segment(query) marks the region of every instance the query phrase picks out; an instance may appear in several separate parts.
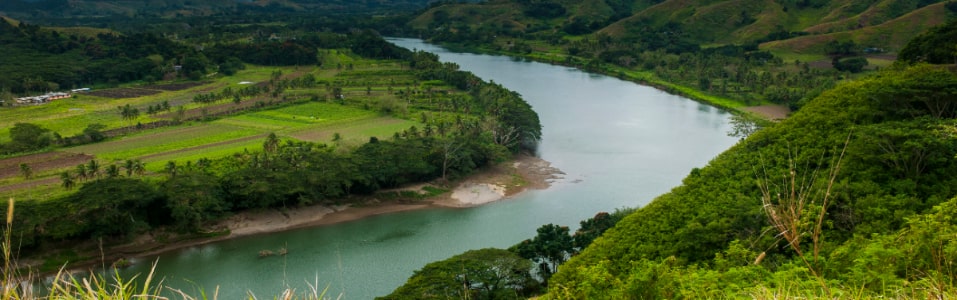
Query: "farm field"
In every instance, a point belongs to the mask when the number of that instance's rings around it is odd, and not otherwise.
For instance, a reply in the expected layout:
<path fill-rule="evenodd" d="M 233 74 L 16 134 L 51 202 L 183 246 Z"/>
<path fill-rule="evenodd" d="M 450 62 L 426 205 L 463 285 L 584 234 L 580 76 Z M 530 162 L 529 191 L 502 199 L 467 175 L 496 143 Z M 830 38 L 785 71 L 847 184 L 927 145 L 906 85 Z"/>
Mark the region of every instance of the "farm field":
<path fill-rule="evenodd" d="M 451 90 L 448 86 L 432 86 L 431 82 L 420 82 L 399 63 L 367 60 L 343 50 L 328 50 L 322 67 L 276 67 L 250 66 L 234 75 L 209 78 L 201 82 L 170 82 L 97 90 L 41 105 L 0 109 L 0 143 L 10 142 L 9 129 L 17 122 L 36 124 L 64 137 L 79 136 L 89 124 L 103 124 L 111 137 L 104 142 L 61 148 L 54 151 L 0 159 L 0 190 L 4 195 L 28 199 L 68 193 L 61 186 L 61 172 L 75 170 L 77 165 L 96 159 L 103 167 L 131 160 L 143 161 L 147 176 L 162 172 L 167 162 L 173 161 L 180 165 L 206 158 L 214 159 L 248 151 L 261 151 L 263 142 L 269 133 L 276 133 L 280 138 L 331 144 L 335 135 L 339 135 L 336 145 L 349 147 L 361 145 L 373 137 L 388 138 L 413 126 L 423 128 L 423 124 L 409 119 L 416 115 L 407 95 L 401 100 L 399 94 L 417 90 L 428 83 L 430 91 Z M 294 80 L 310 74 L 317 80 L 313 87 L 288 87 L 278 94 L 268 93 L 242 98 L 240 103 L 224 99 L 208 103 L 193 102 L 196 95 L 222 92 L 227 89 L 238 90 L 249 87 L 271 85 L 280 80 Z M 134 130 L 129 126 L 184 119 L 183 125 Z M 128 104 L 141 112 L 134 119 L 124 119 L 117 108 Z M 22 172 L 19 164 L 28 164 L 33 171 L 29 179 Z M 165 105 L 169 108 L 149 115 L 148 109 Z M 340 99 L 330 93 L 332 85 L 341 89 Z"/>
<path fill-rule="evenodd" d="M 214 159 L 245 151 L 260 150 L 264 138 L 272 131 L 281 137 L 289 137 L 304 141 L 319 142 L 329 142 L 334 134 L 338 132 L 343 136 L 343 141 L 356 142 L 367 141 L 371 136 L 389 137 L 394 133 L 419 124 L 415 122 L 389 117 L 384 117 L 375 112 L 331 103 L 319 103 L 311 102 L 277 109 L 247 113 L 210 122 L 155 130 L 104 142 L 62 149 L 67 152 L 85 155 L 91 155 L 104 162 L 124 161 L 130 159 L 140 159 L 148 164 L 147 169 L 153 171 L 163 169 L 156 162 L 176 161 L 180 163 L 206 158 Z"/>

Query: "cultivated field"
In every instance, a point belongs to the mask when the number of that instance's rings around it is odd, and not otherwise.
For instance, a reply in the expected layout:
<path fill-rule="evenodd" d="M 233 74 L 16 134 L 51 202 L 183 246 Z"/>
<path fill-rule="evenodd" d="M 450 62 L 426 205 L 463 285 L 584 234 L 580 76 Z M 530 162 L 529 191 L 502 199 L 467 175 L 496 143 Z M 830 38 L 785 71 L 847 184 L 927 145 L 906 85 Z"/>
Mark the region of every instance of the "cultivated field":
<path fill-rule="evenodd" d="M 10 142 L 9 129 L 17 122 L 37 124 L 64 137 L 80 135 L 89 124 L 102 124 L 112 138 L 102 142 L 63 148 L 50 152 L 0 159 L 0 190 L 3 194 L 27 199 L 67 193 L 60 185 L 60 173 L 75 170 L 77 165 L 96 159 L 103 167 L 131 160 L 139 160 L 145 163 L 147 174 L 158 174 L 170 160 L 180 165 L 204 158 L 215 159 L 247 151 L 260 151 L 265 137 L 270 133 L 276 133 L 280 138 L 332 144 L 334 135 L 339 135 L 336 145 L 361 145 L 372 137 L 387 138 L 412 126 L 423 128 L 423 124 L 412 120 L 414 107 L 406 100 L 400 100 L 399 94 L 424 89 L 427 84 L 430 91 L 448 91 L 450 87 L 421 83 L 399 63 L 366 60 L 342 50 L 324 50 L 323 67 L 273 67 L 251 66 L 235 75 L 209 78 L 202 82 L 169 82 L 98 90 L 41 105 L 0 109 L 0 143 Z M 228 88 L 235 91 L 252 86 L 265 87 L 282 80 L 294 80 L 307 75 L 317 78 L 313 88 L 289 87 L 278 93 L 262 93 L 235 101 L 231 98 L 204 104 L 192 102 L 197 94 L 219 93 Z M 128 104 L 141 112 L 135 119 L 124 119 L 117 108 Z M 160 127 L 153 129 L 137 128 L 137 124 L 182 121 L 181 125 Z M 23 176 L 20 163 L 28 164 L 34 172 L 30 178 Z M 146 112 L 165 104 L 169 109 L 151 114 Z M 341 91 L 341 99 L 331 94 L 333 85 Z"/>

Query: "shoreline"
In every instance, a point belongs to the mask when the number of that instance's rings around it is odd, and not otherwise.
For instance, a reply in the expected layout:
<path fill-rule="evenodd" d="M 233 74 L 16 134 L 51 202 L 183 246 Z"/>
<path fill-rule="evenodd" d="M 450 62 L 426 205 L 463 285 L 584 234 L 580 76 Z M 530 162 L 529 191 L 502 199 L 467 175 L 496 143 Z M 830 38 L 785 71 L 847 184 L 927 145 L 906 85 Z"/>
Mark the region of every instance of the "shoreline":
<path fill-rule="evenodd" d="M 528 154 L 521 154 L 508 161 L 482 169 L 458 181 L 441 185 L 448 185 L 449 191 L 438 195 L 412 201 L 404 200 L 382 201 L 373 196 L 360 205 L 316 205 L 286 209 L 275 209 L 241 212 L 217 222 L 207 227 L 214 236 L 209 237 L 185 238 L 175 241 L 163 241 L 162 233 L 152 232 L 139 236 L 131 242 L 106 248 L 103 252 L 89 254 L 90 259 L 71 263 L 67 270 L 85 270 L 93 267 L 112 266 L 117 262 L 159 255 L 185 248 L 249 236 L 331 225 L 359 220 L 380 215 L 426 209 L 464 209 L 509 199 L 526 191 L 546 189 L 556 180 L 562 179 L 563 172 L 551 166 L 549 162 Z M 382 192 L 397 191 L 413 191 L 425 195 L 424 187 L 441 186 L 434 181 Z M 33 267 L 43 261 L 24 264 Z M 46 276 L 57 272 L 44 272 Z"/>
<path fill-rule="evenodd" d="M 504 50 L 496 50 L 483 46 L 466 46 L 461 44 L 445 42 L 432 43 L 424 39 L 422 40 L 454 51 L 480 54 L 497 55 L 524 59 L 547 64 L 574 68 L 585 72 L 604 75 L 646 86 L 651 87 L 666 93 L 686 98 L 722 109 L 734 114 L 744 114 L 754 116 L 767 121 L 777 122 L 786 119 L 791 113 L 790 109 L 782 110 L 781 105 L 769 104 L 750 106 L 745 105 L 742 100 L 711 94 L 693 87 L 663 80 L 654 75 L 646 77 L 631 76 L 621 70 L 613 70 L 598 68 L 589 68 L 584 65 L 572 63 L 567 61 L 555 60 L 534 55 L 536 51 L 529 54 L 516 53 Z M 580 59 L 577 56 L 568 56 Z"/>

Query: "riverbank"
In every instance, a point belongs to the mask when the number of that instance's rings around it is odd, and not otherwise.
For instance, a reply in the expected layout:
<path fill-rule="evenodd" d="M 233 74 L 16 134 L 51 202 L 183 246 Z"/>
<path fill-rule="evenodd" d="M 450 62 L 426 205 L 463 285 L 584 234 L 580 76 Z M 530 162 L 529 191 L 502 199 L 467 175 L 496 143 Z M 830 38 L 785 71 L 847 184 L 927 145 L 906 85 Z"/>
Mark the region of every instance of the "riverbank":
<path fill-rule="evenodd" d="M 449 190 L 438 195 L 418 199 L 372 196 L 366 197 L 354 205 L 316 205 L 296 208 L 241 212 L 208 226 L 206 236 L 177 236 L 162 232 L 153 232 L 140 236 L 129 243 L 105 248 L 90 247 L 92 252 L 78 255 L 87 258 L 80 261 L 70 261 L 69 269 L 79 269 L 112 265 L 119 261 L 128 261 L 132 258 L 151 256 L 183 248 L 247 236 L 272 233 L 301 228 L 321 226 L 353 221 L 374 216 L 413 210 L 474 207 L 510 198 L 530 189 L 545 189 L 564 174 L 549 163 L 537 157 L 523 154 L 512 160 L 486 168 L 455 182 L 432 182 L 418 184 L 391 191 L 410 191 L 421 194 L 428 194 L 427 188 L 441 188 Z M 42 261 L 22 261 L 21 265 L 38 266 Z"/>
<path fill-rule="evenodd" d="M 613 65 L 604 65 L 597 67 L 590 67 L 584 58 L 549 52 L 542 52 L 520 53 L 491 49 L 487 47 L 476 47 L 445 43 L 441 43 L 442 47 L 457 51 L 514 57 L 544 63 L 569 67 L 580 69 L 587 72 L 600 74 L 636 83 L 642 85 L 649 86 L 673 95 L 684 97 L 729 111 L 736 114 L 743 114 L 769 121 L 775 122 L 785 119 L 792 112 L 787 106 L 771 104 L 757 105 L 748 105 L 742 100 L 715 95 L 691 86 L 682 85 L 664 80 L 649 71 L 639 71 L 628 69 Z"/>

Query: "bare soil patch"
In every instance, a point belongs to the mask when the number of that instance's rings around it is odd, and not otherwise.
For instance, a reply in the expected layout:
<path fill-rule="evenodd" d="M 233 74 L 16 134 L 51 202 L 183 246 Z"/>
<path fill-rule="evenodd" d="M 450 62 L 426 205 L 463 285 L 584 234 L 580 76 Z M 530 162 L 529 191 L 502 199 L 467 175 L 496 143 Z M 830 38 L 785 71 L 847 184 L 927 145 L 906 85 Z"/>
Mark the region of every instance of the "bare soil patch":
<path fill-rule="evenodd" d="M 8 178 L 20 175 L 20 164 L 24 163 L 30 166 L 34 174 L 46 171 L 72 167 L 82 163 L 85 163 L 94 158 L 93 156 L 89 155 L 64 152 L 47 152 L 4 159 L 0 160 L 0 178 Z"/>
<path fill-rule="evenodd" d="M 810 68 L 823 69 L 828 69 L 833 68 L 833 66 L 830 60 L 819 60 L 817 61 L 809 62 L 808 65 Z"/>
<path fill-rule="evenodd" d="M 148 89 L 154 90 L 173 91 L 177 91 L 186 89 L 207 84 L 206 82 L 186 82 L 182 83 L 175 83 L 159 85 L 153 85 L 142 87 Z"/>
<path fill-rule="evenodd" d="M 32 188 L 37 186 L 46 185 L 50 185 L 59 184 L 60 178 L 44 178 L 42 179 L 34 180 L 8 185 L 0 186 L 0 192 L 5 192 L 25 189 Z"/>
<path fill-rule="evenodd" d="M 745 107 L 743 110 L 751 112 L 759 115 L 767 119 L 772 120 L 781 120 L 786 119 L 791 112 L 790 108 L 786 106 L 780 105 L 764 105 L 760 106 Z"/>
<path fill-rule="evenodd" d="M 117 88 L 115 89 L 97 90 L 87 93 L 94 96 L 102 97 L 119 99 L 126 98 L 133 98 L 157 94 L 161 91 L 147 89 L 135 88 Z"/>

